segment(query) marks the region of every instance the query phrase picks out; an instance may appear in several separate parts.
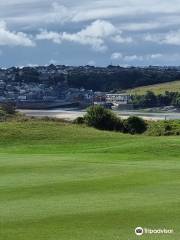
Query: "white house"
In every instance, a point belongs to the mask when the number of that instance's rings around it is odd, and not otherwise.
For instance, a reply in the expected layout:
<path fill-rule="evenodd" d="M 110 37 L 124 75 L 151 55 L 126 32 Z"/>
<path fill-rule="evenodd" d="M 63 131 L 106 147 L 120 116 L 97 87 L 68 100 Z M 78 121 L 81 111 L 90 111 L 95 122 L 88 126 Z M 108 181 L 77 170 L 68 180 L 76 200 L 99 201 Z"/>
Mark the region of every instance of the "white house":
<path fill-rule="evenodd" d="M 107 103 L 111 103 L 115 105 L 128 104 L 130 102 L 131 98 L 131 96 L 127 94 L 106 94 L 106 101 Z"/>

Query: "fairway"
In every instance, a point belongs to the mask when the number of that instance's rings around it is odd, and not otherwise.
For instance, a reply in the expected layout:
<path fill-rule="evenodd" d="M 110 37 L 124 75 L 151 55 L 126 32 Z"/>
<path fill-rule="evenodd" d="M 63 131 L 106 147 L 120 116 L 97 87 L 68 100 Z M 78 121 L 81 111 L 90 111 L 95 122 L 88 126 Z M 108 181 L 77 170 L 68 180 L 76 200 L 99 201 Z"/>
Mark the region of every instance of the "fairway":
<path fill-rule="evenodd" d="M 34 121 L 28 122 L 12 122 L 0 124 L 0 239 L 5 240 L 117 240 L 150 239 L 167 239 L 180 240 L 180 137 L 162 137 L 134 136 L 102 131 L 80 126 L 56 122 Z M 138 226 L 150 228 L 161 228 L 174 229 L 174 235 L 145 235 L 137 238 L 133 230 Z"/>

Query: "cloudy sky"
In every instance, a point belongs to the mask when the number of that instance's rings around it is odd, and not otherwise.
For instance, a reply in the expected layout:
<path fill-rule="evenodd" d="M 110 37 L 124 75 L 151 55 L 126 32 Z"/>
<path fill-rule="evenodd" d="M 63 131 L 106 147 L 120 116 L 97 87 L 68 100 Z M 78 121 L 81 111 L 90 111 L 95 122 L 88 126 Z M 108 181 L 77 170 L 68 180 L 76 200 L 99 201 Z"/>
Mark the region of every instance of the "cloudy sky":
<path fill-rule="evenodd" d="M 55 64 L 78 65 L 88 65 L 105 66 L 111 64 L 124 66 L 135 65 L 180 65 L 180 0 L 79 0 L 8 0 L 0 0 L 0 67 L 35 65 Z"/>

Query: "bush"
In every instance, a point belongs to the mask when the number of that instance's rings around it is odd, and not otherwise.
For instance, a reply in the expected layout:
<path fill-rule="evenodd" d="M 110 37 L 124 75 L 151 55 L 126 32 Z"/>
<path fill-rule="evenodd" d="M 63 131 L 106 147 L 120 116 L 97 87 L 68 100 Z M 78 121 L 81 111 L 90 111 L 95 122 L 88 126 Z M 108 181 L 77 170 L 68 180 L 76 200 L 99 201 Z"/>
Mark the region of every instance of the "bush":
<path fill-rule="evenodd" d="M 147 129 L 147 125 L 145 121 L 141 118 L 134 116 L 129 117 L 126 121 L 125 119 L 124 123 L 125 131 L 131 134 L 140 134 L 144 133 Z"/>
<path fill-rule="evenodd" d="M 1 109 L 8 114 L 12 115 L 15 114 L 16 110 L 16 107 L 14 103 L 12 103 L 8 102 L 10 103 L 5 103 L 1 104 Z"/>
<path fill-rule="evenodd" d="M 75 119 L 74 122 L 76 124 L 84 124 L 85 123 L 85 119 L 83 117 L 79 117 Z"/>
<path fill-rule="evenodd" d="M 146 134 L 152 136 L 165 136 L 176 135 L 180 135 L 180 120 L 171 120 L 167 121 L 159 121 L 149 122 L 148 126 L 148 130 L 147 130 Z"/>
<path fill-rule="evenodd" d="M 7 116 L 7 115 L 4 111 L 0 109 L 0 121 L 5 121 Z"/>
<path fill-rule="evenodd" d="M 85 119 L 85 123 L 89 126 L 94 127 L 101 130 L 118 131 L 122 131 L 123 129 L 123 124 L 121 120 L 110 110 L 103 108 L 105 107 L 100 106 L 96 105 L 98 106 L 90 106 L 92 107 L 88 108 L 87 113 L 84 118 Z"/>

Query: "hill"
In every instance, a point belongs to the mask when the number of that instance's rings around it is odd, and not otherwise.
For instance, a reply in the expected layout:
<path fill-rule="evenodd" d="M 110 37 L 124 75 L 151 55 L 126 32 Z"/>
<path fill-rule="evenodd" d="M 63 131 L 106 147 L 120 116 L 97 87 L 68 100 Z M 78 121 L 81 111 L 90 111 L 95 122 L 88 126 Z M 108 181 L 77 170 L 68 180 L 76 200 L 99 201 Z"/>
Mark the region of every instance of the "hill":
<path fill-rule="evenodd" d="M 154 84 L 169 82 L 180 79 L 180 67 L 155 67 L 151 66 L 147 67 L 127 67 L 113 66 L 103 67 L 83 66 L 75 67 L 77 66 L 52 65 L 48 66 L 42 66 L 32 67 L 0 69 L 0 82 L 3 90 L 2 93 L 3 98 L 11 96 L 11 99 L 15 99 L 22 94 L 19 93 L 23 91 L 26 97 L 32 99 L 32 94 L 28 95 L 28 91 L 36 92 L 35 97 L 33 94 L 33 99 L 40 98 L 41 95 L 46 96 L 56 96 L 57 98 L 65 94 L 65 90 L 69 90 L 69 88 L 74 88 L 98 91 L 106 91 L 104 92 L 130 89 L 131 88 Z"/>
<path fill-rule="evenodd" d="M 133 94 L 141 95 L 145 94 L 148 91 L 152 91 L 156 94 L 162 94 L 166 92 L 166 91 L 175 92 L 180 92 L 180 80 L 178 81 L 171 82 L 165 83 L 157 84 L 146 86 L 136 88 L 128 90 L 128 93 L 132 94 L 135 95 Z"/>
<path fill-rule="evenodd" d="M 179 224 L 180 201 L 179 178 L 180 164 L 179 160 L 180 152 L 180 137 L 159 137 L 133 136 L 116 133 L 100 131 L 94 129 L 57 122 L 34 121 L 28 122 L 8 122 L 0 124 L 1 137 L 0 142 L 0 208 L 1 239 L 10 240 L 31 240 L 35 239 L 42 240 L 56 239 L 67 240 L 84 240 L 135 239 L 134 229 L 138 226 L 159 228 L 160 227 L 173 228 L 176 233 L 172 235 L 174 240 L 180 239 Z M 163 235 L 162 239 L 169 239 L 169 236 Z M 150 239 L 148 235 L 142 239 Z"/>

